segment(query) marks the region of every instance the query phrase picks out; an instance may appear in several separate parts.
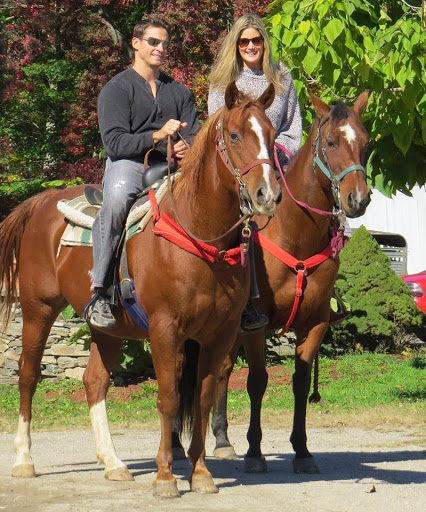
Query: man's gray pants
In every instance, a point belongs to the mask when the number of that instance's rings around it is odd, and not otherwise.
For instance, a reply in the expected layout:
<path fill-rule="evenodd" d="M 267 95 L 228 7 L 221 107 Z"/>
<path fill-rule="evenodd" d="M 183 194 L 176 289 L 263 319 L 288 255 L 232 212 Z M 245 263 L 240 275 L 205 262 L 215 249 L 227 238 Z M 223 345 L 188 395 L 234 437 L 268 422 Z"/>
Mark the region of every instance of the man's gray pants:
<path fill-rule="evenodd" d="M 112 283 L 112 270 L 111 266 L 114 254 L 118 246 L 128 213 L 136 197 L 142 190 L 142 175 L 144 167 L 141 161 L 133 160 L 118 160 L 114 162 L 108 159 L 106 165 L 102 183 L 103 187 L 103 203 L 94 222 L 92 230 L 94 267 L 92 276 L 93 288 L 108 288 Z"/>

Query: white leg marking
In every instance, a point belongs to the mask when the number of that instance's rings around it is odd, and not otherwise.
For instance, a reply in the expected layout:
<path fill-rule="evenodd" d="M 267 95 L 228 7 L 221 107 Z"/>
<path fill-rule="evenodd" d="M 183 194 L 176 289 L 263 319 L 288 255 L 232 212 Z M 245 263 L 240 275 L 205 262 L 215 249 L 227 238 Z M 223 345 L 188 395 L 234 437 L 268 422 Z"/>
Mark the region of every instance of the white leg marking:
<path fill-rule="evenodd" d="M 110 432 L 105 401 L 102 401 L 90 408 L 90 415 L 96 442 L 96 452 L 99 463 L 105 463 L 105 471 L 110 471 L 119 467 L 125 467 L 125 465 L 117 456 Z"/>
<path fill-rule="evenodd" d="M 259 122 L 253 115 L 250 119 L 253 131 L 255 132 L 258 137 L 259 141 L 260 149 L 257 159 L 269 159 L 269 156 L 263 133 L 262 128 Z M 270 180 L 270 165 L 266 164 L 262 164 L 263 168 L 263 175 L 267 188 L 267 192 L 266 196 L 267 200 L 273 197 L 273 193 Z"/>
<path fill-rule="evenodd" d="M 339 128 L 343 133 L 346 139 L 352 148 L 353 148 L 353 144 L 356 138 L 356 134 L 354 129 L 348 123 L 343 126 Z"/>
<path fill-rule="evenodd" d="M 24 420 L 20 414 L 18 425 L 18 429 L 17 434 L 14 440 L 14 447 L 16 454 L 16 459 L 13 467 L 27 464 L 33 465 L 32 459 L 30 453 L 31 444 L 30 427 L 30 422 Z"/>

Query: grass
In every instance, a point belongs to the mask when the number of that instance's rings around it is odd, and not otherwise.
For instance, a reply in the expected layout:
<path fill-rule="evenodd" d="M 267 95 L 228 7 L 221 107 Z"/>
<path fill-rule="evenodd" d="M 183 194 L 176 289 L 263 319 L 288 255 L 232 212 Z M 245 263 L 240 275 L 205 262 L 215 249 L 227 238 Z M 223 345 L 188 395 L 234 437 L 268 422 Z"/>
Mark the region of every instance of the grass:
<path fill-rule="evenodd" d="M 336 359 L 320 358 L 320 381 L 319 386 L 322 399 L 320 403 L 309 407 L 308 420 L 310 426 L 348 424 L 352 425 L 405 424 L 426 425 L 426 356 L 405 358 L 378 354 L 345 355 Z M 45 379 L 39 385 L 34 398 L 33 417 L 33 430 L 43 430 L 69 428 L 88 428 L 90 424 L 82 383 L 68 380 L 55 384 Z M 111 388 L 108 397 L 108 411 L 111 424 L 115 427 L 128 427 L 142 425 L 151 427 L 159 425 L 156 409 L 156 382 L 148 381 L 136 388 Z M 284 361 L 279 368 L 273 367 L 274 375 L 285 377 L 284 384 L 275 383 L 271 373 L 270 382 L 263 401 L 263 422 L 264 426 L 291 425 L 293 398 L 290 378 L 293 372 L 293 362 L 291 358 Z M 19 405 L 19 392 L 17 386 L 0 384 L 0 431 L 13 432 L 16 427 Z M 249 400 L 245 391 L 230 391 L 228 400 L 229 418 L 231 422 L 247 422 L 249 415 Z"/>

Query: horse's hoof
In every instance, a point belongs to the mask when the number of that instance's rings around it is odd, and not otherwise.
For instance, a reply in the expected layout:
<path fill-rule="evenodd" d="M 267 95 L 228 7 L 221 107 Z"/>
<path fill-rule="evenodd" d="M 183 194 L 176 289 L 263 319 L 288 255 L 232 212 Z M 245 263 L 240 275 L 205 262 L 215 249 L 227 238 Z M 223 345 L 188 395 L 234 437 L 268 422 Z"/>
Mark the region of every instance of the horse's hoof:
<path fill-rule="evenodd" d="M 294 473 L 317 474 L 321 472 L 319 468 L 316 464 L 313 457 L 309 457 L 305 458 L 295 458 L 292 460 Z"/>
<path fill-rule="evenodd" d="M 105 471 L 105 478 L 110 481 L 134 481 L 134 478 L 127 468 L 127 467 L 123 466 L 122 467 L 118 467 L 108 471 Z"/>
<path fill-rule="evenodd" d="M 220 459 L 234 460 L 238 458 L 238 457 L 232 445 L 228 446 L 215 448 L 214 453 L 214 457 Z"/>
<path fill-rule="evenodd" d="M 172 452 L 173 458 L 174 461 L 181 460 L 186 460 L 186 455 L 184 450 L 182 446 L 177 446 L 172 448 Z"/>
<path fill-rule="evenodd" d="M 321 394 L 320 396 L 319 392 L 313 392 L 309 398 L 309 403 L 314 404 L 320 403 L 321 399 Z"/>
<path fill-rule="evenodd" d="M 180 494 L 178 490 L 176 480 L 170 480 L 168 481 L 155 481 L 153 484 L 153 496 L 163 498 L 179 498 Z"/>
<path fill-rule="evenodd" d="M 32 478 L 36 477 L 35 469 L 33 464 L 19 464 L 21 465 L 14 466 L 12 469 L 12 477 Z"/>
<path fill-rule="evenodd" d="M 244 459 L 244 472 L 249 473 L 258 473 L 267 472 L 267 464 L 264 456 L 255 457 L 251 457 L 245 456 Z"/>
<path fill-rule="evenodd" d="M 190 481 L 190 487 L 191 491 L 200 493 L 211 494 L 218 493 L 219 491 L 213 481 L 212 477 L 203 477 L 195 478 L 193 477 Z"/>

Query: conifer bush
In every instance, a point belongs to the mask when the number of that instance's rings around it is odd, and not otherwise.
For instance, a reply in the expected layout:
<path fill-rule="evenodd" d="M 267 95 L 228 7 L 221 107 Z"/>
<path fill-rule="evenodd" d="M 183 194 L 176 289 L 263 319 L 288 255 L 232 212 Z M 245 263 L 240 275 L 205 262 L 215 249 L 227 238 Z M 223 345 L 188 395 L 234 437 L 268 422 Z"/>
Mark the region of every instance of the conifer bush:
<path fill-rule="evenodd" d="M 345 302 L 349 304 L 353 315 L 346 321 L 330 329 L 325 344 L 329 343 L 336 348 L 353 349 L 381 350 L 399 353 L 407 342 L 408 337 L 417 331 L 422 325 L 424 321 L 424 315 L 417 307 L 405 283 L 390 267 L 390 261 L 387 255 L 383 253 L 375 239 L 371 236 L 365 227 L 362 226 L 356 230 L 340 255 L 340 269 L 336 283 L 336 287 Z"/>

